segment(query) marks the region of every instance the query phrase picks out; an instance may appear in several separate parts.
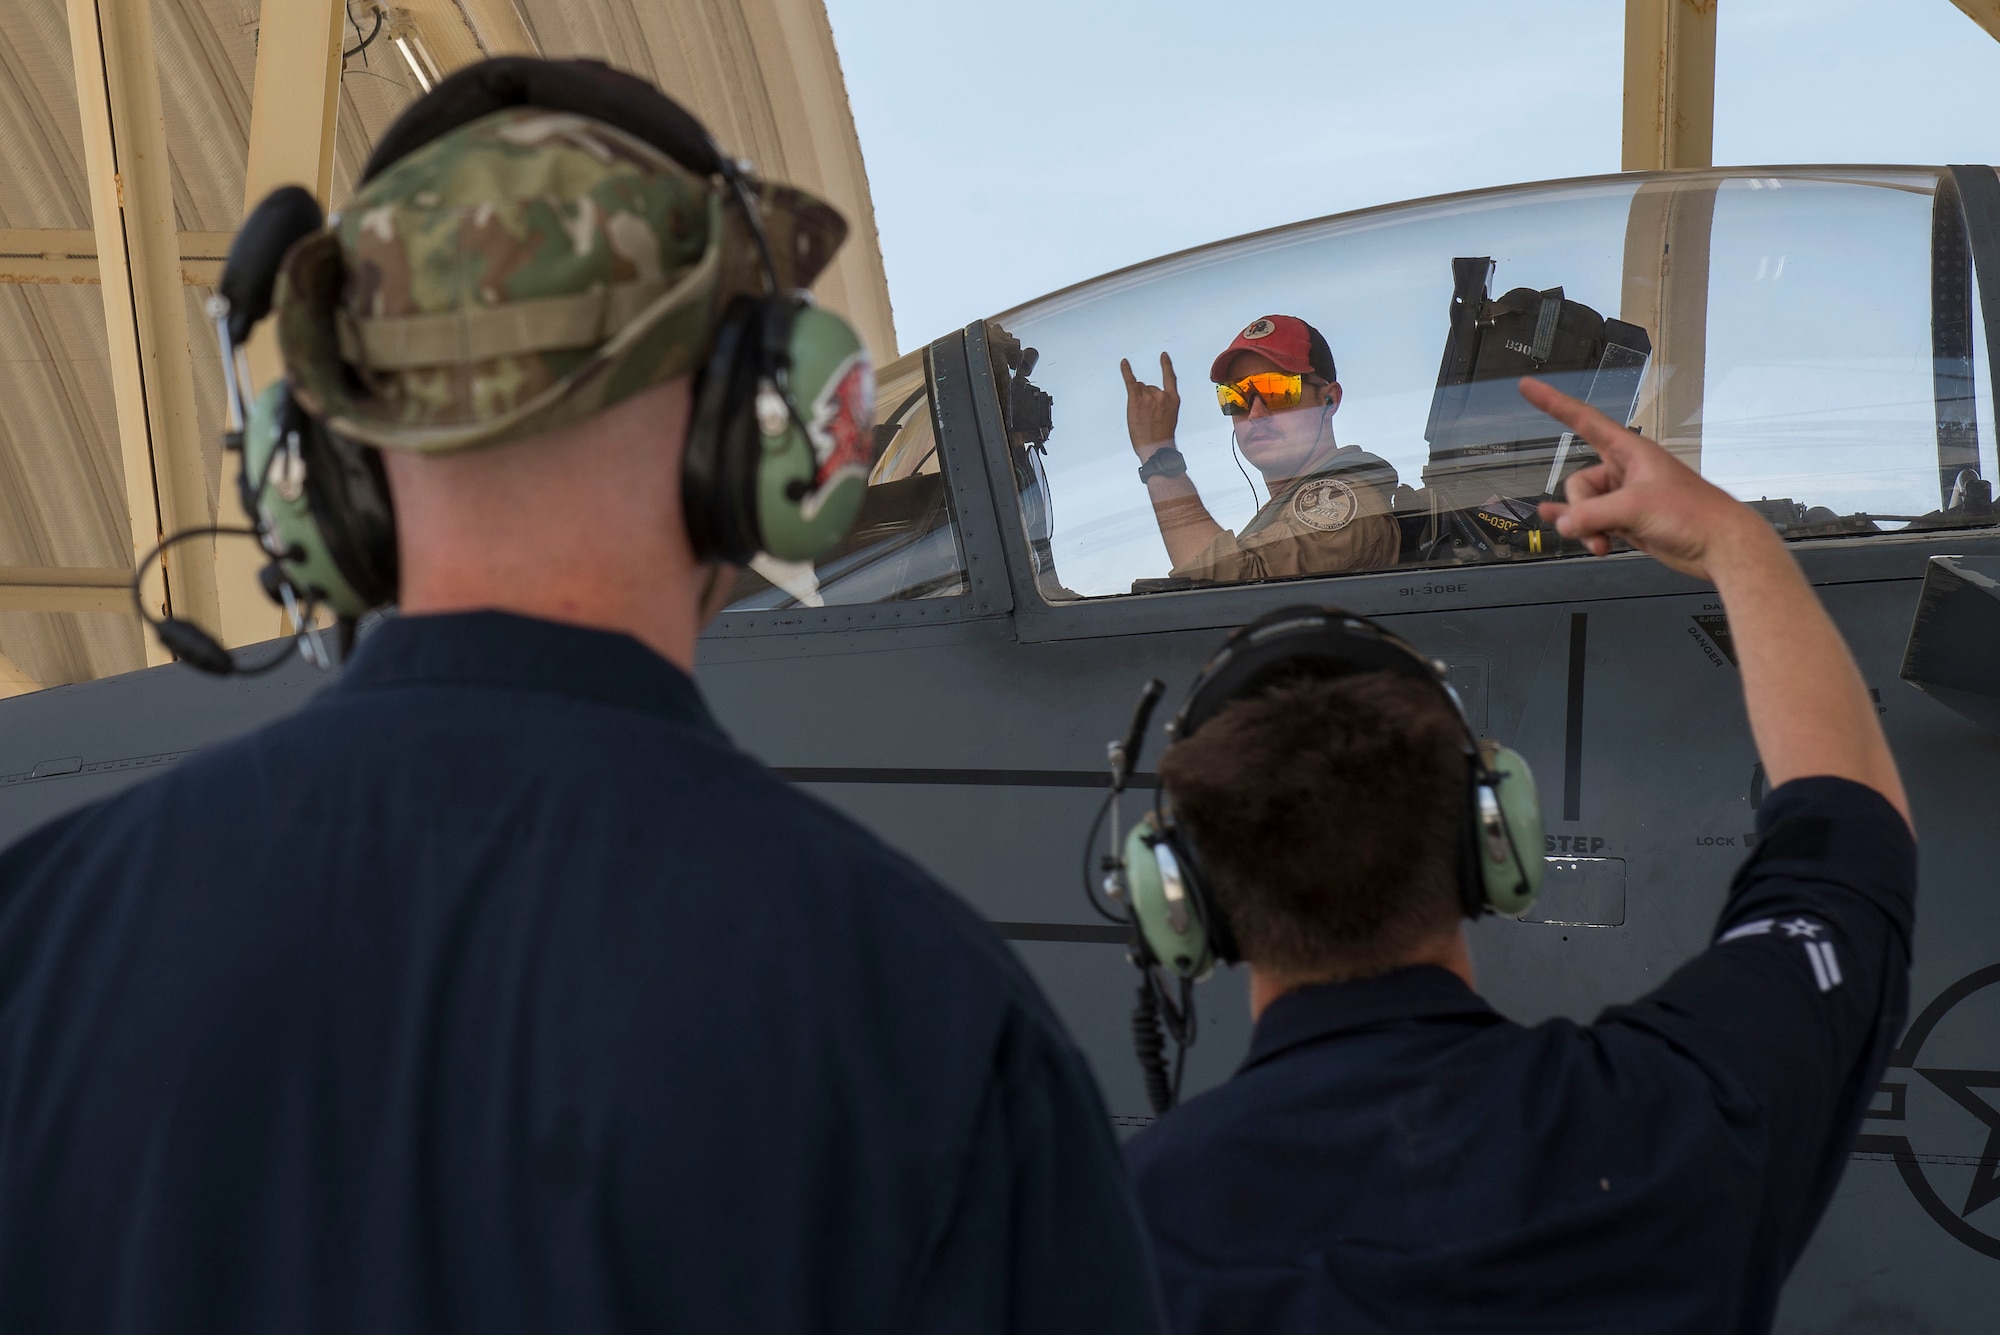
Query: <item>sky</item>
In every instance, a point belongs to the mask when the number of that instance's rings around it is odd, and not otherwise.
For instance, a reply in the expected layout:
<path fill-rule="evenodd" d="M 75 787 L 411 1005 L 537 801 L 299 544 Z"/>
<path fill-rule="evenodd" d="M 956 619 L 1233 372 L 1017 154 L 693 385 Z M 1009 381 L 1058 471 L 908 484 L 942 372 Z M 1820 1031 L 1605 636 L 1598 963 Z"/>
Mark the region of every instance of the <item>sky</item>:
<path fill-rule="evenodd" d="M 1010 3 L 827 0 L 871 186 L 900 345 L 906 350 L 965 324 L 1090 277 L 1194 245 L 1331 213 L 1456 190 L 1616 171 L 1621 151 L 1622 0 L 1541 0 L 1532 6 L 1461 0 L 1391 5 L 1340 0 L 1273 8 L 1168 0 L 1014 0 Z M 1719 164 L 2000 162 L 2000 46 L 1946 0 L 1720 0 L 1714 160 Z"/>

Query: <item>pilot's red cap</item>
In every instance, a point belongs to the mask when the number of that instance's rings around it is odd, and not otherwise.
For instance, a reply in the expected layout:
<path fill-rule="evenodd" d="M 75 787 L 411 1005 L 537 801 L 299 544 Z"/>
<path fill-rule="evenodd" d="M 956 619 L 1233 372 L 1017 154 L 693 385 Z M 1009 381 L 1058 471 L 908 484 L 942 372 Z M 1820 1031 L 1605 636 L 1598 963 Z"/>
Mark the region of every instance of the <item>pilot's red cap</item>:
<path fill-rule="evenodd" d="M 1295 374 L 1315 374 L 1332 384 L 1337 378 L 1334 361 L 1326 340 L 1315 328 L 1297 317 L 1286 315 L 1267 315 L 1249 323 L 1211 365 L 1211 382 L 1224 382 L 1230 360 L 1238 351 L 1250 351 L 1263 356 L 1284 371 Z"/>

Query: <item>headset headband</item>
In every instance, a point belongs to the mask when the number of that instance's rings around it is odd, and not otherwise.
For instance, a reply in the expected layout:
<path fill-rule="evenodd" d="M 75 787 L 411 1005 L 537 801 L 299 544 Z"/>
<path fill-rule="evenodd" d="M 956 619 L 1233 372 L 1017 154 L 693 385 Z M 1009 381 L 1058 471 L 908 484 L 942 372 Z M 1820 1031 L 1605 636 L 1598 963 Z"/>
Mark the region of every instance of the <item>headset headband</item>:
<path fill-rule="evenodd" d="M 1222 649 L 1205 665 L 1167 731 L 1171 740 L 1185 740 L 1224 708 L 1294 678 L 1333 679 L 1381 671 L 1430 684 L 1439 689 L 1466 732 L 1468 747 L 1477 755 L 1477 740 L 1455 691 L 1448 684 L 1439 665 L 1375 623 L 1333 607 L 1292 607 L 1271 612 L 1235 631 Z"/>
<path fill-rule="evenodd" d="M 1540 877 L 1541 822 L 1531 773 L 1524 759 L 1505 747 L 1480 741 L 1445 673 L 1445 667 L 1371 621 L 1332 607 L 1294 606 L 1274 611 L 1237 630 L 1201 670 L 1167 732 L 1174 744 L 1187 739 L 1227 706 L 1295 679 L 1331 680 L 1377 672 L 1427 682 L 1448 703 L 1464 741 L 1467 808 L 1458 830 L 1459 907 L 1468 918 L 1490 910 L 1518 917 L 1532 904 Z M 1153 809 L 1121 843 L 1114 820 L 1111 852 L 1102 865 L 1117 870 L 1134 942 L 1128 957 L 1142 974 L 1139 1002 L 1132 1019 L 1135 1045 L 1153 1110 L 1163 1113 L 1177 1101 L 1185 1050 L 1199 1031 L 1194 1022 L 1192 984 L 1207 976 L 1215 961 L 1241 958 L 1231 923 L 1208 882 L 1196 842 L 1174 816 L 1170 789 L 1162 784 Z M 1125 745 L 1112 745 L 1113 779 L 1105 810 L 1114 806 L 1160 684 L 1156 679 L 1142 695 Z M 1170 1076 L 1163 1052 L 1169 1035 L 1181 1050 Z M 1086 871 L 1085 894 L 1106 917 L 1117 918 L 1098 905 Z M 1179 980 L 1179 1001 L 1166 996 L 1167 978 Z"/>
<path fill-rule="evenodd" d="M 531 57 L 501 57 L 473 64 L 446 77 L 389 128 L 369 156 L 360 180 L 364 183 L 399 160 L 455 130 L 501 110 L 524 106 L 568 112 L 598 120 L 652 144 L 687 169 L 702 177 L 727 176 L 732 165 L 695 117 L 648 82 L 594 60 L 553 61 Z"/>

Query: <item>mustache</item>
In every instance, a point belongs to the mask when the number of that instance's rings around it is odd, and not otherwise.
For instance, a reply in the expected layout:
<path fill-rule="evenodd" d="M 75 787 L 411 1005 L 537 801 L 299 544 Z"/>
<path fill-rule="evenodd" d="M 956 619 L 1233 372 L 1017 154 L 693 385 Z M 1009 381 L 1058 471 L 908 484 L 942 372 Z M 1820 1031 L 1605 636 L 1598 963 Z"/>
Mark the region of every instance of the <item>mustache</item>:
<path fill-rule="evenodd" d="M 1317 413 L 1308 413 L 1302 408 L 1251 418 L 1239 418 L 1237 427 L 1239 444 L 1249 445 L 1314 436 L 1327 426 L 1326 418 Z M 1294 421 L 1295 416 L 1307 419 Z"/>

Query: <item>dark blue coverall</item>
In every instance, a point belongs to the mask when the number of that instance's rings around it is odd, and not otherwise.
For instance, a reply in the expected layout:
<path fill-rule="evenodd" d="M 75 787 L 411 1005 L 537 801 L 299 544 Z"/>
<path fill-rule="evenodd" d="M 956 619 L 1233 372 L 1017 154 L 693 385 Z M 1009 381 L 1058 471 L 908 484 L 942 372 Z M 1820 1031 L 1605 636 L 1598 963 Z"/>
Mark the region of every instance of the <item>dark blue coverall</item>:
<path fill-rule="evenodd" d="M 1009 950 L 977 917 L 875 838 L 775 778 L 727 742 L 684 674 L 628 637 L 492 613 L 394 619 L 369 636 L 345 675 L 295 717 L 188 761 L 170 774 L 41 829 L 0 858 L 0 1331 L 240 1332 L 1138 1332 L 1158 1329 L 1144 1241 L 1103 1106 L 1081 1058 Z"/>
<path fill-rule="evenodd" d="M 1844 779 L 1808 778 L 1780 786 L 1759 807 L 1757 845 L 1734 881 L 1711 946 L 1641 1001 L 1608 1009 L 1590 1026 L 1555 1019 L 1529 1029 L 1501 1018 L 1454 974 L 1431 965 L 1283 994 L 1257 1020 L 1248 1059 L 1233 1078 L 1135 1137 L 1127 1151 L 1154 1240 L 1171 1330 L 1178 1332 L 1671 1332 L 1701 1335 L 1768 1330 L 1783 1282 L 1825 1208 L 1904 1018 L 1916 875 L 1914 839 L 1902 818 L 1878 793 Z"/>

